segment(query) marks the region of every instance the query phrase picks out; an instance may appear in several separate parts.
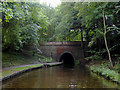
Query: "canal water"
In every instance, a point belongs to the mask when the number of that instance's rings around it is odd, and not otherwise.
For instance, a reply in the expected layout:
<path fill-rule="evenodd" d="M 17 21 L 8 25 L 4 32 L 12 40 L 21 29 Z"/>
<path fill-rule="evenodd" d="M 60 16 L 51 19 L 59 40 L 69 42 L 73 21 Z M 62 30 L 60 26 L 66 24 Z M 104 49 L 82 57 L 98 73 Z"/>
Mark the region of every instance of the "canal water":
<path fill-rule="evenodd" d="M 73 67 L 67 66 L 62 65 L 60 66 L 45 68 L 38 69 L 31 71 L 28 72 L 3 82 L 3 88 L 118 88 L 118 86 L 117 84 L 103 78 L 89 71 L 86 67 L 82 66 L 71 66 Z"/>

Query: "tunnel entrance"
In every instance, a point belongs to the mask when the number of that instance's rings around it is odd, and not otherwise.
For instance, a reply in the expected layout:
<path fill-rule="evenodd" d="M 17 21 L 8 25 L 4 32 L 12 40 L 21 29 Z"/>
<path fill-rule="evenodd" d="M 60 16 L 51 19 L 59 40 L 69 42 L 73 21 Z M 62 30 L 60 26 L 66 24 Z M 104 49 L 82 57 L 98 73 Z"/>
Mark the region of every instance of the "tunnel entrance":
<path fill-rule="evenodd" d="M 63 62 L 63 64 L 68 65 L 74 65 L 74 59 L 71 53 L 65 52 L 67 53 L 62 54 L 60 58 L 60 62 Z"/>

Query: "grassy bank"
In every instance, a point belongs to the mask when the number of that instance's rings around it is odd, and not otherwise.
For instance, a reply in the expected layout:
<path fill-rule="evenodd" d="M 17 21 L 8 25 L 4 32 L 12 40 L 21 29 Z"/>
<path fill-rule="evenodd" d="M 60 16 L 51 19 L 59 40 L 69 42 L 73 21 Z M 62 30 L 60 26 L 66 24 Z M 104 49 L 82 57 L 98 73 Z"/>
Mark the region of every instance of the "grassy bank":
<path fill-rule="evenodd" d="M 4 69 L 3 68 L 2 74 L 2 78 L 6 77 L 18 72 L 29 69 L 43 66 L 43 64 L 36 64 L 34 65 L 29 65 L 18 67 L 10 68 L 6 69 L 8 68 Z"/>
<path fill-rule="evenodd" d="M 46 66 L 44 67 L 49 66 L 53 66 L 61 64 L 59 63 L 52 63 L 53 61 L 53 59 L 49 57 L 46 57 L 36 53 L 33 57 L 32 52 L 33 51 L 26 51 L 22 52 L 3 52 L 2 55 L 2 65 L 3 69 L 2 67 L 2 72 L 0 72 L 0 79 L 4 79 L 3 80 L 10 77 L 14 76 L 14 74 L 16 75 L 25 71 L 41 67 Z"/>
<path fill-rule="evenodd" d="M 30 51 L 26 51 L 28 52 L 3 52 L 2 55 L 2 67 L 5 68 L 6 67 L 17 66 L 29 64 L 46 63 L 44 62 L 52 62 L 52 59 L 48 57 L 42 56 L 38 54 L 34 54 L 36 55 L 34 57 Z"/>
<path fill-rule="evenodd" d="M 86 65 L 89 69 L 90 68 L 91 71 L 99 75 L 104 77 L 105 78 L 110 80 L 114 82 L 116 82 L 120 84 L 120 68 L 119 64 L 115 64 L 114 67 L 114 69 L 111 68 L 109 61 L 105 61 L 107 60 L 103 61 L 92 61 Z"/>

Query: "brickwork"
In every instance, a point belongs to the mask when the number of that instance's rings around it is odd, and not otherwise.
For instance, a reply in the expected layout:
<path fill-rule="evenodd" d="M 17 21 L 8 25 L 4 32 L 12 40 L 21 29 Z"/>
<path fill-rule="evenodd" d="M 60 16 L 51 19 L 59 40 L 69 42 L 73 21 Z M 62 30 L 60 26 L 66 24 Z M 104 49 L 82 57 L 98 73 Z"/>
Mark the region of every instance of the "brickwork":
<path fill-rule="evenodd" d="M 84 57 L 83 48 L 81 46 L 81 42 L 77 41 L 75 42 L 43 42 L 45 43 L 41 42 L 40 45 L 39 49 L 42 51 L 42 55 L 49 57 L 52 57 L 55 61 L 59 61 L 61 56 L 62 54 L 63 56 L 63 53 L 67 52 L 71 53 L 75 60 L 82 60 Z"/>

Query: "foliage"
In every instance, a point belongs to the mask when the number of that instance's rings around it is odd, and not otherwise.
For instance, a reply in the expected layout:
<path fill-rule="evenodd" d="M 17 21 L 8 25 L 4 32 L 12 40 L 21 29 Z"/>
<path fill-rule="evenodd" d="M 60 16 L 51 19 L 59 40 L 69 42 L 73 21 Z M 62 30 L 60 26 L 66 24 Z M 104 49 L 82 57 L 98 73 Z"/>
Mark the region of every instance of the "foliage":
<path fill-rule="evenodd" d="M 52 59 L 48 57 L 43 56 L 38 54 L 35 55 L 37 56 L 32 56 L 31 54 L 33 53 L 30 51 L 26 51 L 28 52 L 20 52 L 22 53 L 14 52 L 3 52 L 2 55 L 2 67 L 17 66 L 21 65 L 28 64 L 40 63 L 41 61 L 41 63 L 52 62 Z"/>
<path fill-rule="evenodd" d="M 120 83 L 119 78 L 120 74 L 117 72 L 113 70 L 111 70 L 103 65 L 99 65 L 101 66 L 92 66 L 90 67 L 91 71 L 95 72 L 96 73 L 100 74 L 105 77 L 108 78 L 113 81 Z"/>
<path fill-rule="evenodd" d="M 44 8 L 41 4 L 37 3 L 33 3 L 19 2 L 3 2 L 2 5 L 3 9 L 2 10 L 3 15 L 2 16 L 3 27 L 2 32 L 3 32 L 2 36 L 3 50 L 19 50 L 25 45 L 31 44 L 31 43 L 35 45 L 35 48 L 38 44 L 39 46 L 39 41 L 42 41 L 49 37 L 44 38 L 49 34 L 46 34 L 47 30 L 48 31 L 49 24 L 50 26 L 50 21 L 48 19 L 47 15 L 43 14 L 46 12 L 42 10 L 45 9 L 46 9 L 47 6 L 44 6 Z"/>
<path fill-rule="evenodd" d="M 34 57 L 30 56 L 29 55 L 30 58 L 29 59 L 29 61 L 27 57 L 21 54 L 16 52 L 12 53 L 8 52 L 10 53 L 2 53 L 2 67 L 16 66 L 18 65 L 25 64 L 31 64 L 32 62 L 32 60 L 30 60 L 31 59 L 34 59 L 34 61 L 37 61 Z"/>
<path fill-rule="evenodd" d="M 38 61 L 42 63 L 48 62 L 52 62 L 52 58 L 43 56 L 41 55 L 36 55 L 39 57 Z"/>
<path fill-rule="evenodd" d="M 40 4 L 36 2 L 2 2 L 1 4 L 0 2 L 0 6 L 2 6 L 2 10 L 0 7 L 0 9 L 2 12 L 2 20 L 0 18 L 0 22 L 2 21 L 2 50 L 5 51 L 19 51 L 23 49 L 26 45 L 32 45 L 34 49 L 38 49 L 37 47 L 39 46 L 39 42 L 44 41 L 84 41 L 88 44 L 89 50 L 93 51 L 94 52 L 89 52 L 91 56 L 85 59 L 96 60 L 100 60 L 103 58 L 108 58 L 107 52 L 105 48 L 104 38 L 103 19 L 102 13 L 102 9 L 103 7 L 105 11 L 106 27 L 107 31 L 106 34 L 108 46 L 112 56 L 112 58 L 117 57 L 114 55 L 118 54 L 119 55 L 120 54 L 119 49 L 120 51 L 120 17 L 119 19 L 120 11 L 120 2 L 95 2 L 97 3 L 89 2 L 62 2 L 61 5 L 57 6 L 58 7 L 53 8 L 44 4 Z M 43 60 L 40 60 L 41 62 L 45 60 L 43 57 Z M 119 58 L 115 58 L 116 60 L 118 59 L 119 61 Z M 50 58 L 48 61 L 50 62 Z"/>
<path fill-rule="evenodd" d="M 97 55 L 94 55 L 92 56 L 84 58 L 87 60 L 96 60 L 101 61 L 103 59 L 101 57 Z"/>
<path fill-rule="evenodd" d="M 120 72 L 120 63 L 118 62 L 117 62 L 114 67 L 115 68 L 115 72 L 116 70 L 119 74 Z M 119 58 L 119 60 L 120 60 L 120 59 Z"/>
<path fill-rule="evenodd" d="M 76 3 L 75 5 L 75 9 L 79 10 L 78 17 L 82 18 L 80 19 L 82 27 L 83 27 L 87 30 L 83 30 L 88 32 L 85 33 L 87 34 L 86 39 L 89 43 L 88 45 L 91 49 L 92 50 L 96 50 L 96 52 L 101 52 L 99 53 L 103 54 L 103 57 L 107 55 L 104 53 L 107 53 L 105 49 L 104 42 L 103 34 L 104 36 L 103 30 L 104 32 L 103 27 L 103 23 L 102 12 L 102 8 L 105 8 L 105 13 L 106 23 L 107 31 L 106 36 L 107 34 L 108 47 L 109 47 L 112 54 L 119 53 L 118 48 L 120 47 L 118 47 L 120 43 L 119 36 L 119 29 L 120 27 L 118 23 L 120 22 L 120 19 L 118 18 L 119 14 L 115 12 L 119 12 L 119 9 L 115 7 L 119 6 L 120 3 L 119 2 L 117 3 L 113 3 L 115 2 L 111 3 L 112 2 L 101 3 L 102 2 L 93 3 L 79 2 L 81 3 Z M 102 50 L 103 50 L 105 51 L 103 53 Z M 116 19 L 117 21 L 117 22 L 115 21 Z"/>
<path fill-rule="evenodd" d="M 120 33 L 119 32 L 120 28 L 119 23 L 120 21 L 118 17 L 119 17 L 119 3 L 112 3 L 108 2 L 104 3 L 99 2 L 95 3 L 90 2 L 92 3 L 83 2 L 73 3 L 71 2 L 67 3 L 63 2 L 62 4 L 55 8 L 50 7 L 46 5 L 42 5 L 38 3 L 14 2 L 4 2 L 2 3 L 3 11 L 2 9 L 3 16 L 2 14 L 3 30 L 3 50 L 6 49 L 13 47 L 12 49 L 18 50 L 22 48 L 24 44 L 35 43 L 37 46 L 39 41 L 80 41 L 82 37 L 81 36 L 81 29 L 83 29 L 83 40 L 89 42 L 89 46 L 92 48 L 98 47 L 97 49 L 98 51 L 105 48 L 104 46 L 103 33 L 103 28 L 102 9 L 100 8 L 105 8 L 105 12 L 107 24 L 107 37 L 108 43 L 114 42 L 110 45 L 109 43 L 109 47 L 113 53 L 120 45 L 120 39 L 116 40 L 116 38 L 118 38 Z M 114 9 L 109 9 L 109 8 L 113 8 Z M 12 37 L 17 37 L 15 38 Z"/>

